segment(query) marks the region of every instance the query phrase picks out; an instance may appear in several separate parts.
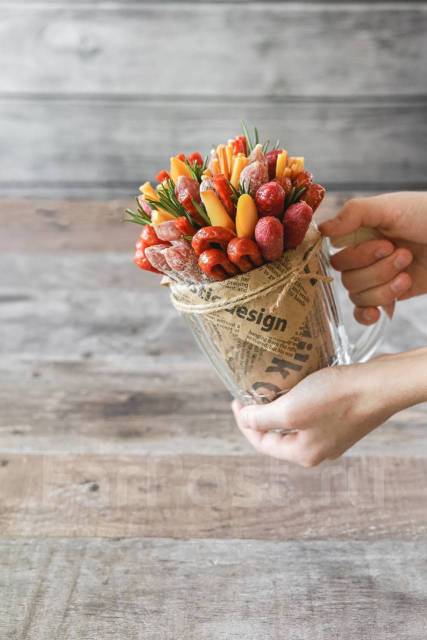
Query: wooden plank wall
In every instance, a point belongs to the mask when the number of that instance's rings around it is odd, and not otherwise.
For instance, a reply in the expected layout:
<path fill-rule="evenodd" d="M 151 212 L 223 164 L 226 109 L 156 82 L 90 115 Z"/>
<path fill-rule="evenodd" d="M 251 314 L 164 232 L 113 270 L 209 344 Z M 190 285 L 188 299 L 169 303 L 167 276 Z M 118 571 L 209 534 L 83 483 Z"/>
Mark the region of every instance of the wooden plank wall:
<path fill-rule="evenodd" d="M 0 195 L 85 196 L 125 195 L 162 165 L 164 158 L 176 150 L 208 149 L 212 142 L 235 132 L 242 118 L 257 125 L 272 138 L 280 137 L 292 152 L 306 155 L 319 178 L 333 189 L 365 189 L 425 188 L 427 152 L 427 64 L 427 7 L 425 2 L 199 2 L 139 2 L 122 0 L 82 2 L 19 0 L 12 3 L 0 0 Z"/>
<path fill-rule="evenodd" d="M 427 540 L 427 403 L 398 413 L 351 449 L 346 456 L 310 470 L 256 454 L 234 425 L 227 392 L 168 300 L 168 293 L 153 274 L 143 273 L 132 265 L 130 252 L 138 229 L 120 222 L 127 201 L 79 202 L 0 200 L 0 640 L 284 640 L 426 640 Z M 399 304 L 382 350 L 393 352 L 426 344 L 426 301 L 420 297 Z M 322 209 L 324 216 L 335 212 L 352 193 L 328 194 Z"/>

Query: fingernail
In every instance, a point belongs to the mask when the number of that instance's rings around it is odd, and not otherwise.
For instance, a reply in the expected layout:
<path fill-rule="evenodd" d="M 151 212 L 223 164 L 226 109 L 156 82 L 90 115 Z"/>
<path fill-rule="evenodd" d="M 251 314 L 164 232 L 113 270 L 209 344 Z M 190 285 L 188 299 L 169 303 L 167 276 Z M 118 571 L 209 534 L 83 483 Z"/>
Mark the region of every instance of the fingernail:
<path fill-rule="evenodd" d="M 401 278 L 403 277 L 399 276 L 390 284 L 390 289 L 395 293 L 400 293 L 406 290 L 408 287 L 406 278 Z"/>
<path fill-rule="evenodd" d="M 400 254 L 398 255 L 397 255 L 393 262 L 395 268 L 400 270 L 404 268 L 410 264 L 412 257 L 407 254 Z"/>
<path fill-rule="evenodd" d="M 374 255 L 377 259 L 381 259 L 387 257 L 393 253 L 394 249 L 394 247 L 382 247 L 376 250 L 374 254 Z"/>

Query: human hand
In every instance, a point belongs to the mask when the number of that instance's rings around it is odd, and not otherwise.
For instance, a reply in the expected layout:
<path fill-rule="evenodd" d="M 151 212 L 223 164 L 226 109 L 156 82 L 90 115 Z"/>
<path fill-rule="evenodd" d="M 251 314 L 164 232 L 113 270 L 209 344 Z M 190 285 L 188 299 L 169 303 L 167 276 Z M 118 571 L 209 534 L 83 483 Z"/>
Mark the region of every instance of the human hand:
<path fill-rule="evenodd" d="M 368 433 L 380 425 L 397 411 L 427 399 L 427 348 L 416 351 L 378 358 L 367 363 L 322 369 L 308 376 L 285 395 L 267 405 L 253 405 L 242 407 L 235 400 L 233 410 L 239 428 L 256 450 L 267 455 L 309 467 L 316 465 L 326 459 L 335 459 Z M 284 434 L 279 431 L 292 429 L 296 432 Z"/>
<path fill-rule="evenodd" d="M 373 324 L 379 319 L 380 313 L 378 307 L 391 305 L 396 301 L 427 293 L 427 193 L 403 192 L 349 200 L 335 218 L 320 225 L 321 232 L 332 239 L 355 232 L 361 227 L 372 227 L 385 237 L 364 242 L 344 249 L 331 258 L 331 263 L 334 268 L 342 273 L 342 283 L 349 290 L 350 298 L 355 306 L 355 319 L 363 324 Z"/>

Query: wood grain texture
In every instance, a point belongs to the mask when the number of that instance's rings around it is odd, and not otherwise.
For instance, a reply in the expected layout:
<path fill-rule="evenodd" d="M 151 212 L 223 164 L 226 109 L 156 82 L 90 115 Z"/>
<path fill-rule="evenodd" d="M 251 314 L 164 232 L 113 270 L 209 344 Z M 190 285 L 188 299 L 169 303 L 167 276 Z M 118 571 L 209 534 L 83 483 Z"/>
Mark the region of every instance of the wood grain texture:
<path fill-rule="evenodd" d="M 314 468 L 310 471 L 284 462 L 259 456 L 169 456 L 11 455 L 0 467 L 0 535 L 5 536 L 65 536 L 207 538 L 293 539 L 388 539 L 425 540 L 427 533 L 427 459 L 382 458 L 346 458 Z"/>
<path fill-rule="evenodd" d="M 74 201 L 45 199 L 0 199 L 0 251 L 2 255 L 13 253 L 20 255 L 48 254 L 62 256 L 74 256 L 78 259 L 81 254 L 96 253 L 129 253 L 141 228 L 133 224 L 124 224 L 124 212 L 127 207 L 135 205 L 135 201 L 130 197 L 131 193 L 136 194 L 139 181 L 132 186 L 127 199 L 94 201 L 78 200 Z M 346 199 L 356 194 L 348 193 L 328 193 L 320 210 L 325 217 L 333 217 Z M 146 278 L 146 274 L 132 268 L 126 275 L 135 285 L 140 278 L 144 278 L 144 286 L 158 282 L 155 278 Z M 3 285 L 11 275 L 5 272 L 2 280 Z M 10 260 L 19 260 L 10 256 Z M 102 270 L 97 275 L 101 278 Z"/>
<path fill-rule="evenodd" d="M 0 540 L 0 581 L 7 585 L 0 603 L 3 636 L 15 640 L 51 640 L 58 638 L 69 640 L 139 640 L 144 637 L 153 640 L 216 640 L 220 639 L 277 640 L 284 638 L 327 640 L 392 640 L 403 637 L 413 640 L 425 640 L 426 583 L 425 558 L 419 545 L 404 541 L 368 542 L 309 542 L 119 540 Z"/>
<path fill-rule="evenodd" d="M 107 203 L 78 203 L 7 201 L 0 204 L 0 310 L 2 321 L 2 340 L 0 344 L 0 448 L 5 453 L 53 453 L 130 454 L 199 453 L 208 455 L 247 454 L 249 449 L 234 425 L 230 415 L 228 395 L 195 344 L 183 320 L 176 315 L 156 277 L 139 271 L 131 262 L 131 251 L 138 229 L 122 223 L 123 202 Z M 421 405 L 398 415 L 357 445 L 350 455 L 426 456 L 427 406 Z M 426 300 L 419 298 L 399 306 L 382 349 L 390 352 L 422 346 L 426 340 L 424 323 Z M 322 207 L 325 216 L 332 215 L 347 196 L 338 194 L 329 196 Z M 200 385 L 207 391 L 199 394 Z"/>
<path fill-rule="evenodd" d="M 427 139 L 426 100 L 396 102 L 392 104 L 372 102 L 339 103 L 327 101 L 323 103 L 221 100 L 214 104 L 193 99 L 186 101 L 148 101 L 75 99 L 50 101 L 37 98 L 29 101 L 20 99 L 0 100 L 0 119 L 2 126 L 0 145 L 0 188 L 2 193 L 52 196 L 51 191 L 67 196 L 74 191 L 82 193 L 96 186 L 101 199 L 114 192 L 132 194 L 142 181 L 153 178 L 156 172 L 167 164 L 167 159 L 178 151 L 188 152 L 195 149 L 207 152 L 214 141 L 225 139 L 239 131 L 241 119 L 258 124 L 265 137 L 280 138 L 291 153 L 306 156 L 308 165 L 318 180 L 334 188 L 373 188 L 383 190 L 426 185 L 427 146 L 421 142 Z"/>
<path fill-rule="evenodd" d="M 273 95 L 321 96 L 386 95 L 415 95 L 425 93 L 427 45 L 426 40 L 427 8 L 422 4 L 403 3 L 398 5 L 363 3 L 330 4 L 270 3 L 225 4 L 171 3 L 145 3 L 92 5 L 88 3 L 72 7 L 67 3 L 57 2 L 53 5 L 28 5 L 25 11 L 13 5 L 1 6 L 0 24 L 2 33 L 0 55 L 3 62 L 2 92 L 79 93 L 158 95 L 254 96 Z M 201 64 L 195 64 L 196 52 L 202 53 Z M 244 37 L 235 37 L 244 29 Z M 21 45 L 16 56 L 16 42 Z"/>
<path fill-rule="evenodd" d="M 188 454 L 245 456 L 253 451 L 235 426 L 230 410 L 230 397 L 194 345 L 190 342 L 181 352 L 181 360 L 185 357 L 189 364 L 172 364 L 167 350 L 150 356 L 150 346 L 138 347 L 136 357 L 113 361 L 100 360 L 96 354 L 87 352 L 73 359 L 56 357 L 48 360 L 34 354 L 12 358 L 3 356 L 0 371 L 0 458 L 7 460 L 9 455 L 16 454 L 169 455 Z M 427 405 L 419 405 L 396 415 L 380 428 L 371 433 L 348 452 L 349 456 L 380 456 L 408 458 L 427 458 Z M 183 332 L 182 338 L 190 341 L 191 337 Z"/>
<path fill-rule="evenodd" d="M 338 461 L 307 470 L 255 455 L 234 426 L 229 411 L 229 397 L 193 342 L 182 320 L 175 315 L 157 279 L 134 268 L 129 257 L 137 229 L 121 222 L 125 202 L 62 202 L 20 200 L 0 202 L 0 636 L 13 640 L 141 640 L 191 640 L 295 638 L 393 640 L 403 634 L 412 640 L 425 639 L 427 512 L 427 406 L 421 405 L 397 415 Z M 386 349 L 403 349 L 425 340 L 425 301 L 421 298 L 401 307 L 385 343 Z M 335 194 L 322 207 L 325 216 L 333 214 L 348 194 Z"/>
<path fill-rule="evenodd" d="M 52 361 L 38 362 L 34 354 L 21 357 L 19 364 L 2 355 L 3 366 L 0 371 L 0 401 L 3 409 L 0 421 L 0 447 L 5 456 L 11 453 L 70 453 L 131 454 L 200 453 L 208 455 L 246 455 L 250 449 L 237 430 L 230 413 L 230 397 L 191 342 L 185 352 L 192 362 L 187 367 L 172 364 L 166 352 L 155 357 L 148 355 L 149 347 L 132 360 L 90 362 L 93 355 L 86 352 L 72 360 L 57 358 Z M 427 452 L 425 436 L 427 425 L 427 406 L 421 405 L 395 416 L 352 449 L 348 455 L 425 456 Z M 200 384 L 207 394 L 199 394 Z"/>

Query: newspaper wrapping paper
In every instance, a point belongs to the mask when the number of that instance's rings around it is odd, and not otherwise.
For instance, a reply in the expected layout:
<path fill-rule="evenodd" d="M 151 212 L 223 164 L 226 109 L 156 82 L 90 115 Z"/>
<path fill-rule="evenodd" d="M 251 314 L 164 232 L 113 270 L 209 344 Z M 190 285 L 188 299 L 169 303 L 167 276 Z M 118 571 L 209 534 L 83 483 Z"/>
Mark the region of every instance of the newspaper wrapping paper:
<path fill-rule="evenodd" d="M 186 315 L 201 347 L 205 350 L 231 392 L 245 402 L 268 402 L 283 394 L 309 374 L 335 362 L 336 357 L 333 333 L 330 325 L 327 298 L 319 281 L 327 283 L 331 280 L 323 271 L 319 257 L 322 241 L 317 228 L 312 224 L 303 242 L 296 250 L 286 252 L 279 261 L 266 264 L 247 273 L 219 282 L 199 284 L 182 284 L 169 282 L 172 303 L 178 311 Z"/>

